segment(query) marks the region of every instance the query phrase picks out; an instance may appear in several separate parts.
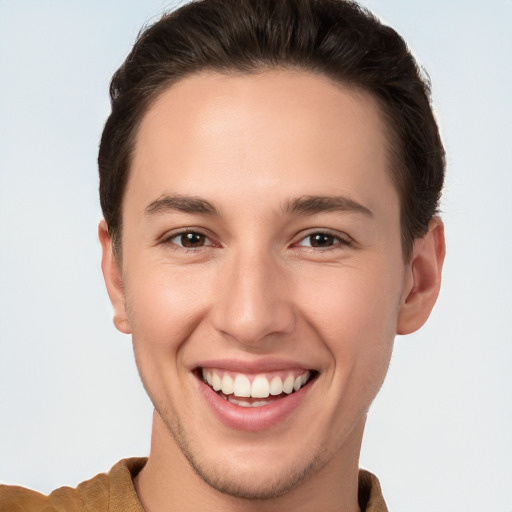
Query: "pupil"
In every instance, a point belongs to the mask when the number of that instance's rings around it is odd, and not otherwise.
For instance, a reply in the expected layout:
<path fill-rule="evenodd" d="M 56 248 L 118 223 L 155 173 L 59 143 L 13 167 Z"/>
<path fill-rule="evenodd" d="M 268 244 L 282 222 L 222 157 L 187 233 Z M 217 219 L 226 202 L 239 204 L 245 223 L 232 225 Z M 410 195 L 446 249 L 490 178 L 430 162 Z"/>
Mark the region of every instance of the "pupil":
<path fill-rule="evenodd" d="M 333 236 L 325 234 L 315 234 L 310 237 L 310 241 L 312 246 L 315 247 L 321 247 L 328 246 L 332 245 L 333 241 Z"/>
<path fill-rule="evenodd" d="M 187 233 L 183 235 L 182 234 L 181 241 L 183 246 L 186 247 L 193 247 L 202 246 L 204 242 L 204 235 L 197 233 Z"/>

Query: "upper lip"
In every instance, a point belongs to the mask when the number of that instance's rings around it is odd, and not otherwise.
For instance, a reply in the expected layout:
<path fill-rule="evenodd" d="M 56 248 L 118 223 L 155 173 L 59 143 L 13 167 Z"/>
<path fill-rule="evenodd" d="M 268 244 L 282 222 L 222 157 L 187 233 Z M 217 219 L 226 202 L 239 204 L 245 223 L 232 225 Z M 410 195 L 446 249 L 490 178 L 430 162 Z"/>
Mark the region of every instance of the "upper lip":
<path fill-rule="evenodd" d="M 267 373 L 275 371 L 290 370 L 315 370 L 311 366 L 302 362 L 284 359 L 272 358 L 267 358 L 263 359 L 258 359 L 250 361 L 239 359 L 218 359 L 199 362 L 195 365 L 195 368 L 218 369 L 234 372 L 251 374 L 260 373 Z"/>

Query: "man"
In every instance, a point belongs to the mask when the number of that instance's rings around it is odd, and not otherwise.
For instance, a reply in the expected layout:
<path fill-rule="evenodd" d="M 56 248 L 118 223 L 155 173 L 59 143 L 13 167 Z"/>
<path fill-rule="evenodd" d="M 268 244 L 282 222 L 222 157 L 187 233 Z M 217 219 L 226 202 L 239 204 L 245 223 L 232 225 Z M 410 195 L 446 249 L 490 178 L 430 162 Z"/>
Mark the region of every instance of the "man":
<path fill-rule="evenodd" d="M 444 255 L 443 225 L 436 213 L 444 176 L 444 153 L 429 101 L 429 91 L 400 36 L 357 6 L 340 0 L 207 0 L 184 6 L 144 31 L 111 83 L 112 112 L 105 126 L 99 152 L 100 197 L 105 219 L 98 229 L 103 251 L 102 269 L 114 310 L 114 322 L 119 331 L 132 334 L 136 360 L 142 381 L 155 407 L 150 458 L 120 461 L 108 475 L 100 475 L 74 489 L 62 488 L 47 497 L 23 489 L 4 487 L 0 492 L 0 510 L 215 511 L 219 510 L 386 511 L 377 478 L 357 467 L 367 411 L 386 374 L 395 335 L 413 332 L 425 322 L 437 298 Z"/>

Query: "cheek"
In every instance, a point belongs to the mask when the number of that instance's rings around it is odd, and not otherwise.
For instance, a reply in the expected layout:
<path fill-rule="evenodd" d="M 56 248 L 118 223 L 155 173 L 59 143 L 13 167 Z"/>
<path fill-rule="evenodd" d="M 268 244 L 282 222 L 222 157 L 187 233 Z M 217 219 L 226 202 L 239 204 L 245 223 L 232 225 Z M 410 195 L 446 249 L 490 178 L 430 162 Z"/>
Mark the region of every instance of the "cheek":
<path fill-rule="evenodd" d="M 137 274 L 137 280 L 125 282 L 128 314 L 133 333 L 134 345 L 145 344 L 145 351 L 156 351 L 155 355 L 159 357 L 161 351 L 177 353 L 182 343 L 196 327 L 201 320 L 207 308 L 207 300 L 205 276 L 201 273 L 169 266 L 164 266 L 156 270 Z"/>
<path fill-rule="evenodd" d="M 133 347 L 137 367 L 144 386 L 154 405 L 163 416 L 173 417 L 177 398 L 176 390 L 180 390 L 179 399 L 186 401 L 190 398 L 188 394 L 189 390 L 180 384 L 186 373 L 182 361 L 183 349 L 204 316 L 206 299 L 199 291 L 204 288 L 204 279 L 191 272 L 184 273 L 174 268 L 168 268 L 164 271 L 139 273 L 136 280 L 125 283 L 129 319 L 132 331 Z"/>
<path fill-rule="evenodd" d="M 332 337 L 342 339 L 348 342 L 357 338 L 359 343 L 371 342 L 367 335 L 371 333 L 377 334 L 381 332 L 394 335 L 393 327 L 396 323 L 398 302 L 400 298 L 401 288 L 398 284 L 399 280 L 390 276 L 395 272 L 381 265 L 374 267 L 371 271 L 364 268 L 343 268 L 318 271 L 309 280 L 306 275 L 298 281 L 302 298 L 304 314 L 310 317 L 320 331 L 327 329 Z"/>
<path fill-rule="evenodd" d="M 354 397 L 367 396 L 370 401 L 382 384 L 389 364 L 396 330 L 397 308 L 401 290 L 390 276 L 391 272 L 390 267 L 376 266 L 373 272 L 344 268 L 326 274 L 324 280 L 317 274 L 315 286 L 301 292 L 304 297 L 303 316 L 313 331 L 320 335 L 320 341 L 330 353 L 333 364 L 327 368 L 334 383 L 333 389 L 346 391 L 345 400 L 350 400 Z"/>

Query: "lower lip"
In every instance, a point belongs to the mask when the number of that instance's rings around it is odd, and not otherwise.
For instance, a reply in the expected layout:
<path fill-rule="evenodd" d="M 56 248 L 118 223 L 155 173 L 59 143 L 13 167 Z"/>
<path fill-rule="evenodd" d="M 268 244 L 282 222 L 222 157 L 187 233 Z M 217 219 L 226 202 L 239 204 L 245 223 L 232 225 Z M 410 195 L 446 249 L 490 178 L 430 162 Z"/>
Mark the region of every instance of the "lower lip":
<path fill-rule="evenodd" d="M 285 397 L 276 400 L 267 405 L 258 407 L 244 407 L 233 404 L 227 400 L 220 396 L 201 380 L 197 379 L 200 390 L 216 416 L 224 425 L 230 428 L 242 431 L 250 431 L 254 432 L 268 429 L 285 420 L 302 402 L 308 393 L 312 383 Z"/>

